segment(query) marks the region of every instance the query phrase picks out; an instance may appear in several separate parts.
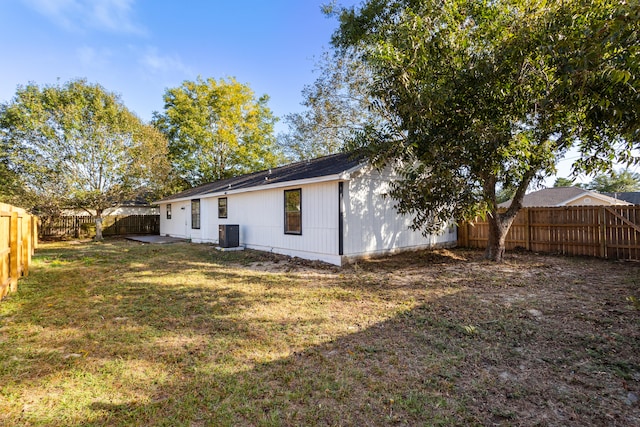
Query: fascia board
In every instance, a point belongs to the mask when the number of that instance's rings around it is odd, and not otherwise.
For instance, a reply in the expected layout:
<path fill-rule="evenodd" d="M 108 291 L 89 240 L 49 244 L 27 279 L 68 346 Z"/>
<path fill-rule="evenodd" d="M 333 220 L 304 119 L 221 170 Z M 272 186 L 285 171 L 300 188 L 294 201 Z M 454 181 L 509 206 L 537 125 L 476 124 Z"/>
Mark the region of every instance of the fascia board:
<path fill-rule="evenodd" d="M 201 198 L 209 198 L 235 194 L 245 193 L 266 190 L 299 186 L 334 181 L 348 181 L 352 172 L 361 168 L 363 166 L 357 166 L 339 174 L 329 175 L 299 180 L 280 182 L 270 184 L 237 189 L 231 189 L 207 193 L 195 194 L 189 197 L 184 197 L 172 199 L 167 199 L 161 202 L 162 204 L 186 201 Z"/>
<path fill-rule="evenodd" d="M 585 192 L 566 200 L 561 203 L 556 205 L 556 207 L 566 206 L 567 204 L 572 202 L 580 198 L 585 197 L 589 197 L 605 202 L 613 204 L 622 202 L 621 200 L 612 198 L 608 196 L 604 195 L 589 190 L 585 191 Z"/>

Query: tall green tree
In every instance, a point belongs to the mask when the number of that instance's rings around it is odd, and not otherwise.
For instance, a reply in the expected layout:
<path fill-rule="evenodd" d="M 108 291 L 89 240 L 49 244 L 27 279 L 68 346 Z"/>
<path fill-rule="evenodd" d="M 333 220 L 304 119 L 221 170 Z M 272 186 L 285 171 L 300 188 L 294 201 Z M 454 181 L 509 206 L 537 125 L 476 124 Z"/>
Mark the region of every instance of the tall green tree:
<path fill-rule="evenodd" d="M 569 178 L 561 177 L 557 177 L 555 181 L 554 182 L 553 187 L 567 187 L 574 186 L 574 180 Z"/>
<path fill-rule="evenodd" d="M 614 2 L 559 2 L 508 0 L 486 1 L 464 0 L 367 0 L 360 7 L 339 9 L 340 26 L 332 41 L 340 49 L 357 49 L 372 73 L 371 93 L 376 101 L 374 105 L 393 118 L 386 126 L 363 133 L 359 142 L 375 165 L 394 167 L 400 177 L 391 186 L 389 193 L 396 200 L 399 211 L 414 216 L 414 226 L 427 232 L 437 231 L 451 218 L 470 218 L 487 214 L 490 228 L 487 258 L 502 261 L 506 234 L 522 204 L 523 197 L 530 184 L 554 172 L 556 159 L 585 137 L 599 137 L 598 141 L 579 145 L 586 158 L 597 158 L 599 153 L 618 160 L 632 145 L 633 114 L 623 120 L 598 105 L 615 102 L 616 95 L 627 97 L 639 83 L 625 72 L 637 66 L 636 47 L 626 39 L 611 39 L 605 45 L 592 46 L 611 35 L 612 27 L 608 27 Z M 497 210 L 497 193 L 501 188 L 514 190 L 513 202 L 505 213 Z M 638 21 L 616 21 L 615 35 L 638 32 Z M 594 63 L 578 64 L 574 55 L 582 49 Z M 619 108 L 638 105 L 638 96 L 632 99 L 626 98 Z M 601 167 L 602 163 L 591 161 L 580 166 Z M 578 77 L 589 73 L 593 76 L 585 81 Z M 606 33 L 592 39 L 594 30 Z M 623 56 L 627 61 L 610 59 L 616 55 Z M 598 68 L 608 70 L 608 74 L 599 74 Z"/>
<path fill-rule="evenodd" d="M 573 164 L 576 170 L 591 173 L 606 170 L 612 170 L 616 163 L 638 163 L 640 159 L 633 148 L 640 149 L 640 4 L 637 0 L 629 1 L 601 0 L 589 1 L 570 0 L 561 2 L 549 11 L 548 34 L 553 43 L 545 46 L 556 72 L 556 78 L 560 81 L 559 88 L 564 90 L 564 103 L 576 111 L 578 119 L 573 130 L 578 137 L 575 145 L 583 156 Z"/>
<path fill-rule="evenodd" d="M 163 136 L 152 127 L 143 123 L 123 105 L 119 97 L 97 84 L 91 84 L 84 80 L 74 80 L 62 85 L 40 86 L 33 84 L 18 88 L 15 97 L 9 102 L 0 105 L 0 139 L 9 169 L 19 177 L 27 193 L 33 196 L 33 205 L 27 207 L 48 213 L 61 208 L 85 209 L 96 217 L 96 239 L 102 239 L 102 213 L 107 209 L 136 196 L 140 190 L 158 189 L 166 179 L 168 173 L 167 144 Z"/>
<path fill-rule="evenodd" d="M 618 172 L 614 171 L 607 173 L 597 175 L 592 181 L 585 186 L 587 189 L 597 191 L 603 193 L 629 192 L 640 191 L 640 174 L 632 172 L 628 169 L 623 169 Z"/>
<path fill-rule="evenodd" d="M 316 66 L 317 77 L 313 84 L 305 86 L 302 92 L 304 111 L 283 117 L 289 128 L 289 132 L 278 137 L 288 157 L 294 160 L 308 159 L 336 153 L 345 149 L 348 141 L 356 134 L 372 123 L 380 124 L 383 120 L 372 107 L 372 98 L 367 90 L 372 80 L 364 64 L 352 48 L 344 51 L 324 52 Z"/>
<path fill-rule="evenodd" d="M 282 161 L 282 156 L 276 143 L 273 130 L 276 119 L 267 105 L 269 98 L 266 94 L 257 98 L 249 86 L 239 83 L 234 78 L 216 80 L 212 78 L 205 79 L 199 78 L 195 81 L 186 81 L 179 87 L 167 89 L 164 96 L 165 105 L 164 113 L 154 113 L 154 124 L 169 139 L 169 156 L 180 186 L 187 187 L 275 166 Z"/>

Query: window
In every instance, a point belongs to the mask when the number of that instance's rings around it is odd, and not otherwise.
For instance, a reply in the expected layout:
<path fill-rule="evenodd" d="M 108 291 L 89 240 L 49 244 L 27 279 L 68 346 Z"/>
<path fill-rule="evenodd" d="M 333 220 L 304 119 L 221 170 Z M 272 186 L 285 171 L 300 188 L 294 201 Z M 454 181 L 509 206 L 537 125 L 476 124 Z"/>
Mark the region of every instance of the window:
<path fill-rule="evenodd" d="M 227 218 L 227 198 L 225 197 L 223 198 L 219 198 L 218 201 L 218 218 Z"/>
<path fill-rule="evenodd" d="M 285 221 L 284 230 L 285 234 L 302 234 L 301 221 L 301 189 L 297 189 L 293 190 L 284 190 L 285 208 Z"/>
<path fill-rule="evenodd" d="M 171 219 L 172 215 L 171 208 L 171 204 L 167 204 L 166 209 L 166 217 L 167 219 Z"/>
<path fill-rule="evenodd" d="M 199 198 L 191 201 L 191 228 L 194 229 L 200 229 L 200 202 Z"/>

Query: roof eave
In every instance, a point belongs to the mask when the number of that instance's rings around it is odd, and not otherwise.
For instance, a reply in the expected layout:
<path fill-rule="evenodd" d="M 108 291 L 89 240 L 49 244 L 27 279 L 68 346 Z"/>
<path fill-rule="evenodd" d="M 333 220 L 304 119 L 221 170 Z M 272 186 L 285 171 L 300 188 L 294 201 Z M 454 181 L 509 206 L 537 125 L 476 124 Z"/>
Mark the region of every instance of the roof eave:
<path fill-rule="evenodd" d="M 340 173 L 305 179 L 279 182 L 271 184 L 262 184 L 244 188 L 220 190 L 221 191 L 205 192 L 191 195 L 187 197 L 171 198 L 163 199 L 159 201 L 155 201 L 154 204 L 163 204 L 177 202 L 187 201 L 200 198 L 205 198 L 259 191 L 273 189 L 288 187 L 292 187 L 333 181 L 350 181 L 352 173 L 359 170 L 364 166 L 361 164 Z"/>

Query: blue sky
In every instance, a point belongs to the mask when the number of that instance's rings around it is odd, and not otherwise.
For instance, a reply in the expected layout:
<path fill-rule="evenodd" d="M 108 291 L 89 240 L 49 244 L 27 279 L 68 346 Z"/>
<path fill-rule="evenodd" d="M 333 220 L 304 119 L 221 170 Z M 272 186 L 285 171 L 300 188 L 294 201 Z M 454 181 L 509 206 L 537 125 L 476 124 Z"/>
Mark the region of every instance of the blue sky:
<path fill-rule="evenodd" d="M 33 82 L 39 85 L 61 83 L 80 77 L 100 84 L 110 91 L 120 94 L 126 106 L 144 120 L 150 120 L 153 111 L 162 111 L 164 89 L 178 86 L 185 80 L 195 80 L 198 76 L 219 78 L 232 77 L 250 86 L 258 96 L 266 94 L 271 97 L 269 105 L 277 117 L 301 110 L 301 89 L 315 80 L 314 65 L 324 48 L 328 49 L 331 35 L 338 22 L 321 14 L 320 7 L 328 0 L 183 0 L 1 0 L 0 5 L 0 39 L 3 43 L 0 71 L 0 102 L 8 101 L 14 96 L 17 86 Z M 340 4 L 351 5 L 359 1 L 341 0 Z M 282 131 L 287 128 L 280 124 L 277 130 Z"/>
<path fill-rule="evenodd" d="M 265 94 L 270 96 L 269 106 L 278 117 L 301 110 L 301 89 L 315 80 L 314 65 L 324 49 L 328 49 L 330 37 L 337 25 L 336 19 L 324 17 L 320 9 L 328 0 L 73 0 L 0 0 L 0 39 L 2 43 L 0 70 L 0 103 L 13 98 L 17 86 L 33 82 L 42 85 L 84 78 L 120 95 L 127 106 L 145 121 L 150 119 L 153 111 L 162 111 L 164 89 L 178 86 L 185 80 L 195 80 L 198 76 L 218 78 L 233 77 L 251 87 L 258 96 Z M 573 152 L 559 164 L 559 176 L 569 176 L 571 163 L 576 156 Z M 338 0 L 340 4 L 348 6 L 359 4 L 360 0 Z M 286 131 L 286 126 L 281 121 L 276 128 L 277 133 Z M 551 178 L 544 183 L 551 186 L 555 179 Z M 589 181 L 590 177 L 581 176 L 580 181 Z"/>

